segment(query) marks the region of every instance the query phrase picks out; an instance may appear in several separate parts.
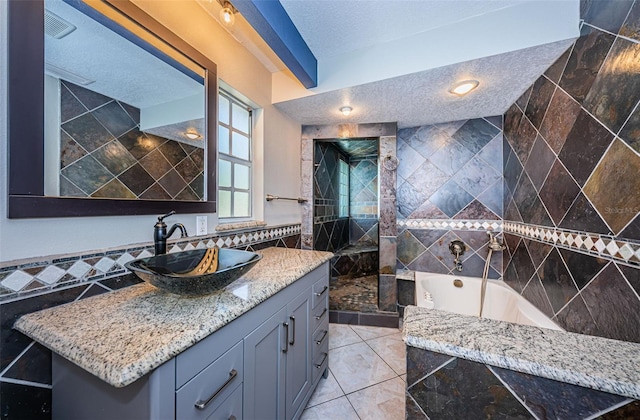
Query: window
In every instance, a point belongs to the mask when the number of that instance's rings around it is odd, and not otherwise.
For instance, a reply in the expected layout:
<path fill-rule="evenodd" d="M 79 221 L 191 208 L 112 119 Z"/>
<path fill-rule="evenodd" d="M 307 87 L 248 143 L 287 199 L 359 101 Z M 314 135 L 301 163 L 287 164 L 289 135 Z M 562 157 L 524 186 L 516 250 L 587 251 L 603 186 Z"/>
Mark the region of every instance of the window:
<path fill-rule="evenodd" d="M 251 217 L 251 193 L 252 169 L 251 152 L 252 148 L 251 139 L 251 108 L 225 92 L 219 92 L 218 156 L 218 218 L 246 218 Z"/>
<path fill-rule="evenodd" d="M 344 160 L 340 159 L 339 162 L 339 217 L 349 217 L 349 166 Z"/>

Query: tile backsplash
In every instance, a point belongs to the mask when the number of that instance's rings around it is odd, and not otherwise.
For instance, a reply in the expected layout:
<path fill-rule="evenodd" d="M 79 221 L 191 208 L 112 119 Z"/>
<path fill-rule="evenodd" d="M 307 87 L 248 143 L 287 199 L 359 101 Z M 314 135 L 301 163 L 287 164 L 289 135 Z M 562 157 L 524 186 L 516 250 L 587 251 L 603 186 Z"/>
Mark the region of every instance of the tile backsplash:
<path fill-rule="evenodd" d="M 508 110 L 504 117 L 504 233 L 507 249 L 504 253 L 504 281 L 569 331 L 629 341 L 640 342 L 640 163 L 640 1 L 582 1 L 581 16 L 584 20 L 579 38 Z"/>

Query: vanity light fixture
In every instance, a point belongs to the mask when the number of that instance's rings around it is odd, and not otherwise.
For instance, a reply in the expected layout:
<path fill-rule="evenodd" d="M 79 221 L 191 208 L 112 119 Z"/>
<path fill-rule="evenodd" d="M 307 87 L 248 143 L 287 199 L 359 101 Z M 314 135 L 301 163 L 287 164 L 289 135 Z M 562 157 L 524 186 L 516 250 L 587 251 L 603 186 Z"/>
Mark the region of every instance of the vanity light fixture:
<path fill-rule="evenodd" d="M 465 80 L 454 85 L 449 91 L 449 92 L 459 96 L 463 96 L 475 89 L 479 85 L 479 81 L 475 80 Z"/>
<path fill-rule="evenodd" d="M 340 108 L 339 107 L 339 111 L 345 116 L 349 116 L 352 111 L 353 111 L 353 108 L 349 106 L 344 106 Z"/>
<path fill-rule="evenodd" d="M 220 11 L 219 15 L 221 23 L 227 27 L 234 26 L 235 18 L 234 14 L 238 12 L 237 11 L 230 2 L 225 0 L 224 2 L 219 1 L 223 7 Z"/>
<path fill-rule="evenodd" d="M 184 133 L 184 136 L 192 140 L 195 140 L 201 138 L 201 136 L 199 133 L 191 131 Z"/>

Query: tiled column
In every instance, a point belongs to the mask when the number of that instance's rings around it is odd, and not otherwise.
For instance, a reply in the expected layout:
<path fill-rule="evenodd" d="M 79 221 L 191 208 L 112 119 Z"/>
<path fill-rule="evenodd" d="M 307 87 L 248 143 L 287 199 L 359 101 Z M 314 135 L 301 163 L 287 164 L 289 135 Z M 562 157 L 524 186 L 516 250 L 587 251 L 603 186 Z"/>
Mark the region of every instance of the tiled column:
<path fill-rule="evenodd" d="M 379 301 L 378 305 L 380 310 L 395 312 L 397 308 L 397 289 L 395 271 L 397 249 L 396 248 L 397 227 L 396 222 L 396 173 L 398 162 L 396 155 L 396 136 L 390 136 L 380 137 L 379 142 L 379 268 Z"/>

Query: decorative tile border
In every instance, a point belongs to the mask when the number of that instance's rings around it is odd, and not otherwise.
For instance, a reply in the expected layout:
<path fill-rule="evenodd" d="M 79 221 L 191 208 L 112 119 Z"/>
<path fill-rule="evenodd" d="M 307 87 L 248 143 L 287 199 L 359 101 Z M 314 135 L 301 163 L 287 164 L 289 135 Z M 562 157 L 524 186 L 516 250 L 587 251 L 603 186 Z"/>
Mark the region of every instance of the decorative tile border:
<path fill-rule="evenodd" d="M 0 268 L 0 302 L 15 298 L 57 289 L 71 285 L 120 276 L 130 272 L 123 265 L 134 259 L 152 256 L 154 251 L 152 242 L 136 246 L 115 248 L 94 253 L 47 257 L 37 260 L 7 262 L 5 267 Z M 255 229 L 181 239 L 170 241 L 168 253 L 197 249 L 210 248 L 216 245 L 221 248 L 248 247 L 267 241 L 280 239 L 301 234 L 301 224 Z"/>
<path fill-rule="evenodd" d="M 626 239 L 622 239 L 607 235 L 540 226 L 514 222 L 504 222 L 503 232 L 514 234 L 524 238 L 531 239 L 563 248 L 589 254 L 602 258 L 626 263 L 635 266 L 640 266 L 640 242 Z"/>
<path fill-rule="evenodd" d="M 465 230 L 488 230 L 501 231 L 503 228 L 503 222 L 499 220 L 463 220 L 441 219 L 398 219 L 397 225 L 400 228 L 434 230 L 446 229 Z"/>

